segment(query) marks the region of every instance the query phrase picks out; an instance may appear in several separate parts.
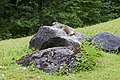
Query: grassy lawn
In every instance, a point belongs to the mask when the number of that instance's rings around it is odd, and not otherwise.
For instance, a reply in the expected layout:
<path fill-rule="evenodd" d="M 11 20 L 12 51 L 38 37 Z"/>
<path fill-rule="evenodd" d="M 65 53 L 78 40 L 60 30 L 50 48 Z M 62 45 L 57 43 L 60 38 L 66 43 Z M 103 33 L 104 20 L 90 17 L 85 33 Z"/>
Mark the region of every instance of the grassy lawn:
<path fill-rule="evenodd" d="M 31 36 L 28 36 L 30 37 L 26 37 L 17 39 L 12 39 L 8 40 L 0 41 L 0 80 L 120 80 L 120 54 L 112 54 L 101 51 L 99 51 L 103 56 L 98 58 L 97 61 L 97 65 L 94 70 L 90 71 L 82 71 L 78 73 L 74 74 L 70 73 L 72 74 L 61 76 L 53 75 L 49 75 L 49 74 L 34 68 L 32 66 L 30 67 L 24 67 L 16 64 L 15 61 L 24 55 L 25 55 L 32 52 L 30 49 L 28 49 L 29 42 L 31 38 Z M 104 23 L 98 24 L 91 26 L 87 27 L 87 26 L 83 28 L 77 28 L 76 31 L 78 31 L 86 35 L 87 35 L 87 37 L 94 35 L 94 34 L 107 31 L 115 34 L 120 35 L 120 18 L 112 21 L 109 21 Z M 92 49 L 93 53 L 94 55 L 94 49 Z"/>

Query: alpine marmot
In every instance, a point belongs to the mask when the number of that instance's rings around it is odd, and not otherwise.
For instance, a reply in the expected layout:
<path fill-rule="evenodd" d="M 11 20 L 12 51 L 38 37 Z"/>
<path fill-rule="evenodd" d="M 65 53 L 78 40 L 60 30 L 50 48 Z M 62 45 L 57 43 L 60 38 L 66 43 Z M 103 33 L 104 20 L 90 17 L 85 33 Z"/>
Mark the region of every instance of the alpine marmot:
<path fill-rule="evenodd" d="M 75 32 L 73 28 L 69 26 L 62 24 L 58 22 L 53 22 L 52 25 L 53 27 L 64 30 L 69 36 L 71 36 L 75 34 Z"/>

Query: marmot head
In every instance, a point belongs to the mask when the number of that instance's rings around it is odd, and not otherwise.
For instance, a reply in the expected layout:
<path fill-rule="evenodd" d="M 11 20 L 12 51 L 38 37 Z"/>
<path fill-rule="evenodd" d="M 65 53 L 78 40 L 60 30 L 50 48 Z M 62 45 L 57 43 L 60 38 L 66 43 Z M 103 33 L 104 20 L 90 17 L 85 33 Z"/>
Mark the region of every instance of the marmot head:
<path fill-rule="evenodd" d="M 59 24 L 59 22 L 53 22 L 52 25 L 53 26 L 57 24 Z"/>

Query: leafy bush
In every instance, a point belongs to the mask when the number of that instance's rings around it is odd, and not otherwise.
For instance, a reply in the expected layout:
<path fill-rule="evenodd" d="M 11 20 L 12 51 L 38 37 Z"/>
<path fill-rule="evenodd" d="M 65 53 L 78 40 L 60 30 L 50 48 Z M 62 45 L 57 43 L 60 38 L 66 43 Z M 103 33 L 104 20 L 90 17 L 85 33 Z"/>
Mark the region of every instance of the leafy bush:
<path fill-rule="evenodd" d="M 14 38 L 26 36 L 34 34 L 41 25 L 52 25 L 50 24 L 54 21 L 57 21 L 68 25 L 75 28 L 80 27 L 82 27 L 86 25 L 91 25 L 102 22 L 108 21 L 108 20 L 120 17 L 120 1 L 118 0 L 51 0 L 53 1 L 49 0 L 1 0 L 0 3 L 0 25 L 0 40 L 12 38 Z"/>
<path fill-rule="evenodd" d="M 0 3 L 0 11 L 1 9 L 0 16 L 1 14 L 0 19 L 0 40 L 8 39 L 10 38 L 14 38 L 26 36 L 31 35 L 35 33 L 39 27 L 39 18 L 38 14 L 39 15 L 37 11 L 39 11 L 35 8 L 37 7 L 37 3 L 34 1 L 30 2 L 32 1 L 29 2 L 28 0 L 25 1 L 21 0 L 2 0 Z"/>
<path fill-rule="evenodd" d="M 102 55 L 100 52 L 99 54 L 100 50 L 98 49 L 96 49 L 96 47 L 92 45 L 90 44 L 92 43 L 85 43 L 86 44 L 83 44 L 82 48 L 83 46 L 82 50 L 83 49 L 81 52 L 83 54 L 81 60 L 76 62 L 74 70 L 76 72 L 80 72 L 78 71 L 85 70 L 85 71 L 88 70 L 93 70 L 95 68 L 97 57 L 103 56 Z"/>
<path fill-rule="evenodd" d="M 73 73 L 79 72 L 82 71 L 87 71 L 94 70 L 96 66 L 96 64 L 97 58 L 103 56 L 101 55 L 103 54 L 99 53 L 103 51 L 98 49 L 90 43 L 87 43 L 83 44 L 82 48 L 81 53 L 78 53 L 77 55 L 79 58 L 77 62 L 76 61 L 75 66 L 72 70 L 72 71 L 68 69 L 70 68 L 65 65 L 65 68 L 57 73 L 57 75 L 67 75 L 72 72 Z M 81 55 L 82 53 L 82 57 Z"/>

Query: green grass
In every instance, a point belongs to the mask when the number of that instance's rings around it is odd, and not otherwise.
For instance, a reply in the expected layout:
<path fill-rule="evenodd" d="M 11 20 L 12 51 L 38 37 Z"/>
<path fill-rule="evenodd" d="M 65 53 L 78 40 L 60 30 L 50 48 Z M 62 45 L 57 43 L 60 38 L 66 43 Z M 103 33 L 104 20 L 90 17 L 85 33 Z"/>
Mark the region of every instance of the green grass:
<path fill-rule="evenodd" d="M 12 39 L 8 40 L 0 41 L 0 80 L 119 80 L 120 78 L 120 54 L 110 54 L 102 51 L 100 50 L 96 52 L 99 53 L 103 55 L 103 56 L 98 58 L 97 61 L 97 65 L 94 70 L 90 71 L 81 71 L 78 73 L 72 74 L 74 73 L 72 73 L 68 75 L 61 76 L 53 75 L 49 75 L 49 74 L 34 68 L 32 66 L 30 67 L 24 67 L 16 64 L 15 61 L 24 55 L 25 55 L 32 52 L 29 48 L 28 50 L 29 40 L 31 39 L 31 35 L 30 37 L 21 38 L 17 39 Z M 87 35 L 87 37 L 94 35 L 94 34 L 106 31 L 109 32 L 119 35 L 120 35 L 120 19 L 118 19 L 104 23 L 98 24 L 92 26 L 81 28 L 76 29 L 76 31 L 78 31 L 82 33 Z M 93 48 L 86 48 L 87 51 L 90 52 L 96 53 L 94 46 Z"/>

